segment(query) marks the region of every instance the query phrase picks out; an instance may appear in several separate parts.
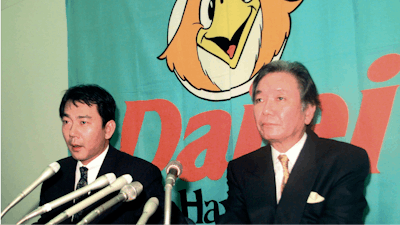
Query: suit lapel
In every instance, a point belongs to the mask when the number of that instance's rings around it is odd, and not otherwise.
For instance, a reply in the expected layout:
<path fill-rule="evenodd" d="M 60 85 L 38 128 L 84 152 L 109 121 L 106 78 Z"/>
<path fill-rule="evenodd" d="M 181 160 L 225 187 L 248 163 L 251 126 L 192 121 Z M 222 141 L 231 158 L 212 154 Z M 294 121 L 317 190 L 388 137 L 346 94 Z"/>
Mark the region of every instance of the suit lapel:
<path fill-rule="evenodd" d="M 118 151 L 120 151 L 116 149 L 110 145 L 109 144 L 109 149 L 100 168 L 97 178 L 108 173 L 114 173 L 117 179 L 120 175 L 122 175 L 118 173 L 117 165 L 118 167 Z M 108 214 L 109 216 L 109 211 L 108 211 L 99 216 L 93 221 L 91 222 L 95 223 L 99 223 L 98 222 L 103 220 Z M 92 205 L 87 208 L 85 213 L 89 213 L 99 205 L 98 203 Z M 104 202 L 114 196 L 114 194 L 109 194 L 111 195 L 106 196 L 101 200 L 98 202 Z M 100 189 L 93 192 L 92 191 L 92 195 L 101 190 L 102 189 Z"/>
<path fill-rule="evenodd" d="M 113 147 L 110 145 L 109 144 L 109 149 L 97 176 L 97 178 L 108 173 L 115 172 L 114 167 L 115 169 L 116 161 L 116 154 L 118 150 L 117 150 Z M 118 178 L 118 174 L 115 174 L 117 178 Z"/>
<path fill-rule="evenodd" d="M 307 140 L 292 170 L 278 206 L 277 209 L 274 223 L 285 224 L 299 224 L 309 195 L 316 179 L 318 171 L 316 164 L 316 144 L 314 140 L 318 137 L 313 132 L 308 134 Z"/>
<path fill-rule="evenodd" d="M 247 171 L 248 182 L 245 182 L 250 186 L 248 189 L 253 197 L 248 199 L 253 199 L 253 202 L 249 203 L 249 212 L 252 224 L 253 223 L 263 224 L 267 223 L 268 224 L 273 223 L 273 219 L 275 214 L 277 202 L 276 201 L 275 178 L 270 145 L 268 145 L 259 150 L 259 154 L 253 155 L 252 162 L 248 164 L 249 168 Z"/>
<path fill-rule="evenodd" d="M 63 174 L 65 177 L 65 185 L 66 188 L 61 190 L 65 190 L 65 194 L 62 195 L 64 195 L 74 191 L 75 189 L 75 175 L 77 163 L 77 161 L 71 157 L 71 162 L 68 163 L 64 166 L 68 168 L 65 169 L 65 174 Z"/>

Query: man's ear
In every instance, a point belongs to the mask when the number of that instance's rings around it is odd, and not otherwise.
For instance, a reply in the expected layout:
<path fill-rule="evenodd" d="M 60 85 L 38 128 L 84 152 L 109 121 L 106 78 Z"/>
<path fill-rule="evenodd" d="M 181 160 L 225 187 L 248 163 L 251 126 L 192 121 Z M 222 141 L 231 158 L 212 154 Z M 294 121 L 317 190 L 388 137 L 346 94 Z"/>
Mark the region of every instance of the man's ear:
<path fill-rule="evenodd" d="M 114 120 L 111 120 L 107 122 L 105 126 L 105 139 L 110 140 L 112 136 L 115 131 L 116 127 L 116 124 Z"/>
<path fill-rule="evenodd" d="M 316 106 L 311 104 L 307 104 L 306 108 L 304 109 L 305 117 L 305 125 L 309 125 L 311 122 L 314 116 L 316 110 Z"/>

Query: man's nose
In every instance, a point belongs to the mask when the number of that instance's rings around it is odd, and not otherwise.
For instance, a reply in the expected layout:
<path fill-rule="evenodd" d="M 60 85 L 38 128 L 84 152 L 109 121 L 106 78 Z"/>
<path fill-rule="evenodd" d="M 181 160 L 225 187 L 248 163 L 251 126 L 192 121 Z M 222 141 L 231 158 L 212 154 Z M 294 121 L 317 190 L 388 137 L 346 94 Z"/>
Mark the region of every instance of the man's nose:
<path fill-rule="evenodd" d="M 263 111 L 262 110 L 263 114 L 271 114 L 273 112 L 275 107 L 273 101 L 267 100 L 264 102 Z"/>
<path fill-rule="evenodd" d="M 77 126 L 72 123 L 69 130 L 69 136 L 71 137 L 75 137 L 77 135 L 78 131 L 77 130 Z"/>

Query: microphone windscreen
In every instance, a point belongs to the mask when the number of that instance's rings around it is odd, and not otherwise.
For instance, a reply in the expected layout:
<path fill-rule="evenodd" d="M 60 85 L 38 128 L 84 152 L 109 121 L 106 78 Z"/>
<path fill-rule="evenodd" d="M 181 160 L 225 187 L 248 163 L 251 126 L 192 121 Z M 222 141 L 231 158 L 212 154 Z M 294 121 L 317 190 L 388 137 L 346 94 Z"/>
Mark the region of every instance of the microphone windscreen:
<path fill-rule="evenodd" d="M 114 173 L 109 173 L 104 175 L 106 176 L 106 177 L 110 185 L 112 183 L 116 180 L 116 177 Z"/>
<path fill-rule="evenodd" d="M 58 162 L 54 162 L 50 164 L 49 166 L 56 174 L 58 172 L 60 168 L 60 164 Z"/>
<path fill-rule="evenodd" d="M 182 165 L 179 161 L 173 160 L 174 161 L 170 161 L 167 165 L 166 167 L 166 171 L 167 175 L 169 173 L 171 169 L 173 169 L 177 170 L 177 176 L 181 176 L 180 175 L 182 172 Z"/>
<path fill-rule="evenodd" d="M 159 205 L 159 201 L 158 198 L 154 197 L 151 197 L 146 203 L 144 207 L 144 213 L 148 213 L 150 215 L 154 214 L 154 213 Z"/>
<path fill-rule="evenodd" d="M 128 182 L 128 184 L 132 182 L 133 179 L 131 175 L 127 174 L 125 174 L 119 177 L 119 178 L 123 177 L 126 181 L 127 184 Z"/>
<path fill-rule="evenodd" d="M 136 181 L 134 182 L 133 182 L 124 186 L 121 190 L 120 193 L 124 193 L 127 195 L 127 199 L 124 201 L 127 202 L 131 201 L 137 198 L 137 196 L 139 196 L 143 189 L 143 185 L 140 182 Z"/>

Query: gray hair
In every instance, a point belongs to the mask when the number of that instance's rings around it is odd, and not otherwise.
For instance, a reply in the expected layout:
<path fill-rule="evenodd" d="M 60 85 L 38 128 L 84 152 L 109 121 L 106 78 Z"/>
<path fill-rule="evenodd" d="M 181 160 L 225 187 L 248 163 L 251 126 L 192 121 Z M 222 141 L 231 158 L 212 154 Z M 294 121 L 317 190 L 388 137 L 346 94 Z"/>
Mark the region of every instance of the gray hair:
<path fill-rule="evenodd" d="M 253 80 L 252 95 L 252 100 L 254 104 L 255 98 L 256 90 L 259 83 L 262 78 L 268 74 L 274 72 L 286 72 L 292 74 L 296 79 L 298 83 L 303 110 L 310 104 L 311 105 L 316 106 L 316 111 L 313 118 L 311 122 L 308 126 L 311 127 L 315 125 L 317 118 L 321 111 L 321 105 L 318 92 L 316 86 L 307 69 L 304 65 L 299 62 L 290 62 L 286 61 L 278 60 L 265 65 L 259 70 L 257 77 Z"/>

